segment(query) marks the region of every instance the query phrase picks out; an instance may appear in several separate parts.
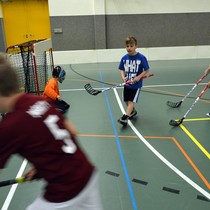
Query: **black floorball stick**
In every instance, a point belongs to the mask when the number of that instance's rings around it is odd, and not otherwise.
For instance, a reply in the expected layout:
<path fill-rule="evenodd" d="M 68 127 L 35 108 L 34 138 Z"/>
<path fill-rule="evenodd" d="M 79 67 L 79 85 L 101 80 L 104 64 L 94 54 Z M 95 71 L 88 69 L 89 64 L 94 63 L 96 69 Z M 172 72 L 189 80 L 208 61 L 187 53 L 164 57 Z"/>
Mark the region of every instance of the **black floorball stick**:
<path fill-rule="evenodd" d="M 85 90 L 90 94 L 95 96 L 105 91 L 116 88 L 117 87 L 121 87 L 125 85 L 125 84 L 129 84 L 129 82 L 127 83 L 121 83 L 111 87 L 103 89 L 104 90 L 97 90 L 92 88 L 91 84 L 89 84 L 89 83 L 84 86 Z M 145 76 L 141 79 L 144 79 L 149 77 L 154 76 L 154 74 L 150 74 Z"/>
<path fill-rule="evenodd" d="M 192 88 L 184 97 L 181 101 L 177 102 L 175 102 L 167 101 L 167 105 L 173 108 L 178 108 L 182 103 L 192 92 L 198 85 L 203 79 L 206 75 L 206 73 L 204 73 L 200 79 L 196 82 Z"/>
<path fill-rule="evenodd" d="M 0 181 L 0 187 L 2 187 L 14 184 L 26 182 L 26 181 L 25 177 L 21 177 L 13 179 L 2 181 Z"/>
<path fill-rule="evenodd" d="M 8 186 L 10 185 L 17 184 L 21 183 L 28 182 L 27 178 L 25 177 L 17 177 L 17 178 L 1 181 L 0 182 L 0 187 Z M 32 178 L 31 180 L 33 180 L 37 179 L 37 180 L 41 178 L 38 174 L 35 174 Z"/>
<path fill-rule="evenodd" d="M 184 118 L 182 118 L 178 120 L 170 120 L 169 124 L 172 126 L 176 126 L 180 125 L 187 116 L 192 109 L 198 101 L 202 96 L 207 89 L 208 89 L 208 85 L 206 85 L 199 95 L 191 106 L 187 111 L 183 117 Z"/>

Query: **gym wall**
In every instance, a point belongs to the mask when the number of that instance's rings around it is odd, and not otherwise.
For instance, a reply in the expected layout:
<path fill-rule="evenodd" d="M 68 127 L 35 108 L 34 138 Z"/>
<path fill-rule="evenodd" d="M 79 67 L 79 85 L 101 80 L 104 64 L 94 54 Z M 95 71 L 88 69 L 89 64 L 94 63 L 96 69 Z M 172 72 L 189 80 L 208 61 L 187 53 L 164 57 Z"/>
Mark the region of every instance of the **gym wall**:
<path fill-rule="evenodd" d="M 183 59 L 188 58 L 192 59 L 198 57 L 205 58 L 210 56 L 210 25 L 208 22 L 210 18 L 210 0 L 174 0 L 172 1 L 166 0 L 80 0 L 48 0 L 52 40 L 55 59 L 55 63 L 108 62 L 118 61 L 125 51 L 124 46 L 124 41 L 127 35 L 134 35 L 138 39 L 138 43 L 141 50 L 149 59 Z M 3 17 L 0 7 L 0 51 L 5 51 L 3 23 Z"/>
<path fill-rule="evenodd" d="M 209 45 L 210 41 L 210 24 L 208 23 L 210 18 L 210 0 L 185 0 L 187 1 L 179 0 L 170 1 L 166 0 L 115 0 L 62 0 L 58 1 L 54 0 L 49 0 L 49 4 L 51 24 L 53 44 L 55 50 L 79 50 L 102 49 L 115 49 L 124 47 L 124 40 L 126 36 L 131 35 L 136 36 L 139 42 L 139 46 L 144 48 L 153 47 L 188 46 Z M 62 29 L 61 33 L 56 32 L 57 29 Z"/>

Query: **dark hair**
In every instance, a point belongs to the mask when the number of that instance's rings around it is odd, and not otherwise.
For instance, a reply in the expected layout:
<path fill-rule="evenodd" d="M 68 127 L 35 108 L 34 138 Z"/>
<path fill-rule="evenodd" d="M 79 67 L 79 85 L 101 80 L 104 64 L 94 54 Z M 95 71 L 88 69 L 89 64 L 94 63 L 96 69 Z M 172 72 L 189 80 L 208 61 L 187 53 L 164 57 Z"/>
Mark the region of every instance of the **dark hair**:
<path fill-rule="evenodd" d="M 18 93 L 19 91 L 19 87 L 18 78 L 15 70 L 9 62 L 6 57 L 5 54 L 0 54 L 0 95 L 5 96 L 9 96 L 15 93 Z"/>
<path fill-rule="evenodd" d="M 52 76 L 56 78 L 58 78 L 60 73 L 62 69 L 60 66 L 56 66 L 53 70 L 52 72 Z"/>
<path fill-rule="evenodd" d="M 137 45 L 137 41 L 135 37 L 133 36 L 128 36 L 125 41 L 125 44 L 128 45 L 129 44 L 133 44 Z"/>

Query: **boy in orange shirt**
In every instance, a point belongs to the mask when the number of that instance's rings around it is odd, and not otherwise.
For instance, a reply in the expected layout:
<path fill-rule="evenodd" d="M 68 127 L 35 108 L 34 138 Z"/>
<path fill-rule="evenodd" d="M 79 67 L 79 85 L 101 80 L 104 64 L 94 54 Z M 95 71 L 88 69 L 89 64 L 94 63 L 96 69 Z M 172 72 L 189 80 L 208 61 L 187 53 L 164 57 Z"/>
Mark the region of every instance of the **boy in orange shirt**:
<path fill-rule="evenodd" d="M 63 69 L 59 66 L 58 66 L 54 68 L 52 73 L 52 77 L 47 83 L 45 87 L 45 89 L 43 95 L 44 97 L 49 99 L 53 101 L 55 104 L 57 108 L 61 113 L 65 113 L 70 107 L 70 105 L 63 100 L 62 99 L 60 95 L 58 83 L 58 80 L 61 84 L 65 79 L 65 77 L 66 73 L 64 69 Z"/>

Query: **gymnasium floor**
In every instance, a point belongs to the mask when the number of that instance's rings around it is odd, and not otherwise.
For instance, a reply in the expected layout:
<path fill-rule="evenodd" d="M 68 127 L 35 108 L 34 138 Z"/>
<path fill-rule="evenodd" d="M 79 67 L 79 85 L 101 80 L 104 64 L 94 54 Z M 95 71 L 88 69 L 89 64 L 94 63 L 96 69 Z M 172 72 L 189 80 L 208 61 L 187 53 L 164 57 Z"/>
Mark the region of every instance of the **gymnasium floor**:
<path fill-rule="evenodd" d="M 207 90 L 189 113 L 183 123 L 177 127 L 173 127 L 168 124 L 171 119 L 181 119 L 193 103 L 206 84 L 210 79 L 210 74 L 201 82 L 179 108 L 171 108 L 166 105 L 167 101 L 179 102 L 186 95 L 201 76 L 209 65 L 209 60 L 181 60 L 177 61 L 150 61 L 150 74 L 154 72 L 155 76 L 144 80 L 144 86 L 140 95 L 139 103 L 135 106 L 139 114 L 125 128 L 116 121 L 121 117 L 125 107 L 121 100 L 122 88 L 112 89 L 94 97 L 85 91 L 84 85 L 90 83 L 94 89 L 98 88 L 111 87 L 101 82 L 117 84 L 121 83 L 120 74 L 118 70 L 118 63 L 67 65 L 63 66 L 67 73 L 67 77 L 64 83 L 60 86 L 64 100 L 68 101 L 71 106 L 68 117 L 76 126 L 79 132 L 78 140 L 86 153 L 98 169 L 102 202 L 105 210 L 188 210 L 210 210 L 210 204 L 210 159 L 210 140 L 208 135 L 210 126 L 210 119 L 204 115 L 210 111 L 210 90 Z M 2 210 L 23 210 L 41 192 L 44 185 L 43 181 L 27 183 L 0 188 L 0 205 Z M 10 179 L 21 175 L 21 171 L 28 167 L 28 163 L 18 156 L 14 156 L 9 161 L 6 169 L 1 170 L 0 180 Z M 94 81 L 89 79 L 99 80 L 100 82 Z"/>

